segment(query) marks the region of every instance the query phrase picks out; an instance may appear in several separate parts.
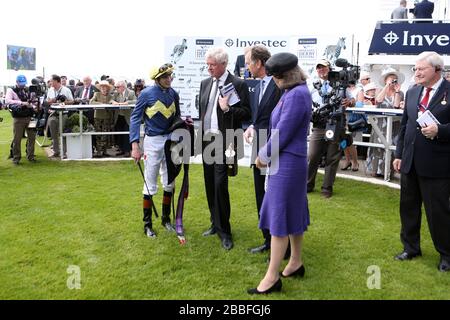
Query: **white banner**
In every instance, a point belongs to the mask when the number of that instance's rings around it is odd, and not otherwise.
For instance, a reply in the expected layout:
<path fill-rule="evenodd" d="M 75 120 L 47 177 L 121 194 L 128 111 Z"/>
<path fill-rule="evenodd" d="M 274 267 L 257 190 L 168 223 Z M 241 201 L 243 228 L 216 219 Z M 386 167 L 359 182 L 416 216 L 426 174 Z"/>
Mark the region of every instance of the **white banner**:
<path fill-rule="evenodd" d="M 199 116 L 199 109 L 198 102 L 200 82 L 209 76 L 205 60 L 205 54 L 210 47 L 222 47 L 226 49 L 229 55 L 229 63 L 227 68 L 233 75 L 237 56 L 244 54 L 244 49 L 252 45 L 261 44 L 266 46 L 272 54 L 280 52 L 291 52 L 297 55 L 299 59 L 299 64 L 305 72 L 309 74 L 311 78 L 315 78 L 315 64 L 318 59 L 325 58 L 330 61 L 333 65 L 337 58 L 344 58 L 351 62 L 352 52 L 352 36 L 339 35 L 335 36 L 301 36 L 241 37 L 232 36 L 228 37 L 165 37 L 165 59 L 175 65 L 174 78 L 172 86 L 180 95 L 180 109 L 183 116 L 189 115 L 196 120 Z"/>

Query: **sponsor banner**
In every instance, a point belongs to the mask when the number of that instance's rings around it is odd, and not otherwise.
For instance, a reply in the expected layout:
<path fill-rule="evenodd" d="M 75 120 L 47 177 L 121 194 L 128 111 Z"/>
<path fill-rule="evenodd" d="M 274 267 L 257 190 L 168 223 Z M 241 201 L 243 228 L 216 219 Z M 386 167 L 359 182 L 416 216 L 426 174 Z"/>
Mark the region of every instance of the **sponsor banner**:
<path fill-rule="evenodd" d="M 450 51 L 450 24 L 446 23 L 417 23 L 413 24 L 407 23 L 385 23 L 377 25 L 372 40 L 369 50 L 369 54 L 418 54 L 424 51 L 434 51 L 440 54 L 448 54 Z"/>
<path fill-rule="evenodd" d="M 199 118 L 199 90 L 201 81 L 209 76 L 205 60 L 205 54 L 210 47 L 223 47 L 229 55 L 228 69 L 233 75 L 238 55 L 243 55 L 246 47 L 259 44 L 266 46 L 272 54 L 283 52 L 290 52 L 296 54 L 299 59 L 299 64 L 313 79 L 315 75 L 315 65 L 318 59 L 327 58 L 333 65 L 336 58 L 346 58 L 351 64 L 352 44 L 352 36 L 345 35 L 325 36 L 314 36 L 286 37 L 282 36 L 260 37 L 200 37 L 165 37 L 165 59 L 175 65 L 174 78 L 172 86 L 180 95 L 180 109 L 183 116 L 190 115 L 194 120 Z M 250 94 L 252 97 L 255 83 L 248 80 Z"/>
<path fill-rule="evenodd" d="M 310 79 L 317 77 L 315 70 L 316 63 L 320 59 L 327 59 L 333 67 L 337 58 L 343 58 L 352 63 L 352 35 L 336 35 L 332 36 L 328 35 L 321 35 L 319 36 L 305 36 L 293 38 L 291 41 L 292 45 L 290 51 L 296 54 L 299 60 L 299 65 L 308 75 Z"/>
<path fill-rule="evenodd" d="M 203 37 L 166 37 L 165 42 L 165 55 L 166 61 L 170 61 L 176 67 L 173 74 L 174 79 L 171 86 L 180 94 L 180 107 L 181 115 L 186 116 L 190 116 L 196 120 L 199 116 L 199 93 L 201 81 L 209 76 L 205 62 L 205 54 L 210 47 L 218 46 L 222 43 L 219 38 Z"/>

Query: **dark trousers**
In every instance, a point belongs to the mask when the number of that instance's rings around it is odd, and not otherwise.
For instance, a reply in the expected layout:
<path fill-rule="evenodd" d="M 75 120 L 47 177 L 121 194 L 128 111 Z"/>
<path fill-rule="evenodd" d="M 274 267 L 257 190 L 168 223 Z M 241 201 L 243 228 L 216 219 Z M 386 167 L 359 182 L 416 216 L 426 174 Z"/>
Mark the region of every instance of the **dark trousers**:
<path fill-rule="evenodd" d="M 338 142 L 330 141 L 325 140 L 325 129 L 317 128 L 313 128 L 312 133 L 310 137 L 308 157 L 308 176 L 307 187 L 310 192 L 314 189 L 316 176 L 321 160 L 323 154 L 326 154 L 326 160 L 325 173 L 322 186 L 322 190 L 332 191 L 335 178 L 341 155 Z"/>
<path fill-rule="evenodd" d="M 261 170 L 259 169 L 255 166 L 253 166 L 254 185 L 256 198 L 256 202 L 258 214 L 258 222 L 260 219 L 260 212 L 265 193 L 264 187 L 266 175 L 265 174 L 261 174 Z M 265 242 L 266 245 L 270 246 L 271 238 L 270 231 L 267 229 L 261 229 Z"/>
<path fill-rule="evenodd" d="M 203 162 L 204 177 L 207 200 L 210 213 L 210 219 L 213 226 L 221 239 L 226 238 L 231 239 L 230 212 L 230 202 L 228 188 L 227 164 L 207 164 Z"/>
<path fill-rule="evenodd" d="M 429 229 L 434 246 L 443 258 L 450 259 L 450 178 L 429 178 L 418 176 L 413 166 L 413 168 L 410 173 L 401 175 L 400 215 L 401 223 L 401 240 L 404 246 L 404 250 L 410 253 L 418 253 L 420 250 L 420 238 L 421 218 L 422 214 L 421 210 L 423 201 L 425 209 Z"/>
<path fill-rule="evenodd" d="M 130 152 L 131 150 L 131 146 L 129 142 L 129 135 L 116 135 L 117 143 L 117 144 L 122 152 Z M 117 121 L 115 125 L 115 131 L 129 131 L 129 125 L 128 125 L 124 116 L 119 115 L 117 119 Z"/>

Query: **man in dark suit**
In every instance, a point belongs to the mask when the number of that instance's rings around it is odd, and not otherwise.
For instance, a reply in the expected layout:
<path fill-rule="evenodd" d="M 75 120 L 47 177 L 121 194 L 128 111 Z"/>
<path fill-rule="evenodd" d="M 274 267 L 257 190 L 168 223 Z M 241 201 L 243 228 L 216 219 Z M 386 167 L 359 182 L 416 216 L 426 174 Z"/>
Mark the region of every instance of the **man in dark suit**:
<path fill-rule="evenodd" d="M 413 10 L 413 12 L 415 19 L 432 19 L 432 14 L 434 10 L 434 3 L 427 0 L 422 0 L 421 2 L 416 4 Z M 416 23 L 426 23 L 431 21 L 416 21 Z"/>
<path fill-rule="evenodd" d="M 248 121 L 251 117 L 251 110 L 249 104 L 249 94 L 247 84 L 242 80 L 230 74 L 226 69 L 228 62 L 228 54 L 221 48 L 211 48 L 206 54 L 206 63 L 211 77 L 201 81 L 199 107 L 201 126 L 197 146 L 201 145 L 205 185 L 208 204 L 210 212 L 211 227 L 202 235 L 206 236 L 216 234 L 221 238 L 222 246 L 229 251 L 233 246 L 230 222 L 230 202 L 228 188 L 228 176 L 237 174 L 237 159 L 243 155 L 242 129 L 240 134 L 236 130 L 242 127 L 242 121 Z M 237 92 L 240 101 L 229 106 L 229 96 L 221 97 L 219 89 L 229 84 L 232 83 Z M 226 134 L 236 134 L 230 143 L 227 138 Z M 237 149 L 238 145 L 242 147 Z"/>
<path fill-rule="evenodd" d="M 242 68 L 246 69 L 245 60 L 245 55 L 238 55 L 236 59 L 236 61 L 234 71 L 234 75 L 237 77 L 244 77 L 244 74 L 241 73 L 241 68 Z"/>
<path fill-rule="evenodd" d="M 235 65 L 234 74 L 237 78 L 238 77 L 246 79 L 254 77 L 248 67 L 248 66 L 245 61 L 245 56 L 249 49 L 249 47 L 248 47 L 244 50 L 245 54 L 243 55 L 238 55 L 236 61 Z"/>
<path fill-rule="evenodd" d="M 79 87 L 75 92 L 75 104 L 89 104 L 89 100 L 93 97 L 94 93 L 99 91 L 96 87 L 92 85 L 92 81 L 91 77 L 87 76 L 83 77 L 83 82 L 84 86 L 83 87 Z M 94 126 L 94 110 L 88 110 L 83 112 L 83 114 L 87 116 L 89 123 L 93 124 Z"/>
<path fill-rule="evenodd" d="M 259 150 L 266 143 L 268 134 L 270 117 L 273 110 L 277 104 L 282 94 L 281 90 L 277 87 L 271 76 L 267 76 L 265 68 L 266 61 L 272 56 L 266 47 L 261 45 L 257 45 L 250 48 L 245 55 L 245 63 L 254 77 L 261 79 L 259 84 L 255 87 L 255 98 L 253 101 L 257 106 L 251 110 L 257 110 L 257 112 L 252 114 L 252 123 L 247 129 L 244 134 L 246 142 L 252 144 L 252 156 L 251 161 L 253 168 L 254 184 L 258 214 L 258 220 L 265 192 L 264 188 L 265 184 L 265 171 L 263 172 L 254 165 L 254 161 Z M 263 252 L 270 249 L 271 237 L 269 230 L 263 228 L 262 232 L 264 239 L 264 243 L 257 247 L 250 249 L 251 253 Z"/>
<path fill-rule="evenodd" d="M 401 226 L 401 239 L 404 248 L 402 253 L 394 257 L 398 260 L 409 260 L 421 255 L 420 242 L 421 214 L 422 202 L 424 206 L 432 240 L 436 249 L 440 254 L 439 270 L 443 272 L 450 270 L 450 106 L 448 94 L 450 90 L 450 82 L 442 78 L 442 72 L 444 65 L 443 58 L 434 52 L 424 52 L 418 56 L 415 66 L 415 76 L 417 85 L 409 89 L 406 94 L 404 113 L 401 124 L 401 130 L 393 164 L 395 170 L 402 172 L 401 181 L 400 212 Z M 430 121 L 425 125 L 419 126 L 416 120 L 424 113 L 430 111 L 434 116 L 438 123 Z"/>

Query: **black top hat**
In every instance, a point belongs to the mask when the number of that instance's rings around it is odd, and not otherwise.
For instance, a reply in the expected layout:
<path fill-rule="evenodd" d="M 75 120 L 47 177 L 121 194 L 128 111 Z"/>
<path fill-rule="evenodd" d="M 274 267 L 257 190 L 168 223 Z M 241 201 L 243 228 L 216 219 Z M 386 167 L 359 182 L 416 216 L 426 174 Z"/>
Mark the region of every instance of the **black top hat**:
<path fill-rule="evenodd" d="M 298 65 L 298 60 L 297 56 L 291 53 L 285 52 L 281 52 L 283 53 L 278 53 L 271 56 L 266 62 L 265 67 L 267 75 L 272 75 L 276 77 L 280 77 L 285 72 L 290 70 L 294 68 Z"/>

